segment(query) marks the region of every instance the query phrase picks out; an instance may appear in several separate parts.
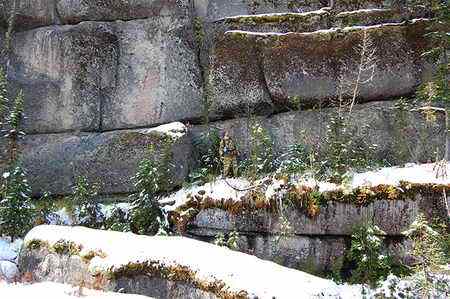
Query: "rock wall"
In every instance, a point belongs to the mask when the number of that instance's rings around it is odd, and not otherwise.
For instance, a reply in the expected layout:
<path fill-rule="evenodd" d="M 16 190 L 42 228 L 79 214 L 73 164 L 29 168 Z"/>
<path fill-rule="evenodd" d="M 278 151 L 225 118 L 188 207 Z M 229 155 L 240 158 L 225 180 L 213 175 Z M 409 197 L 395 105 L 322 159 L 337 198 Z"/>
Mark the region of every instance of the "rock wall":
<path fill-rule="evenodd" d="M 336 195 L 323 193 L 327 199 L 326 204 L 321 205 L 316 215 L 310 215 L 305 203 L 294 205 L 281 195 L 283 191 L 274 194 L 279 197 L 251 200 L 255 190 L 239 193 L 231 191 L 222 198 L 214 197 L 214 193 L 205 193 L 200 187 L 198 192 L 187 194 L 187 202 L 170 212 L 172 224 L 182 233 L 201 240 L 214 242 L 219 234 L 226 236 L 233 232 L 238 234 L 237 249 L 280 264 L 289 267 L 314 273 L 326 274 L 349 266 L 346 254 L 350 248 L 352 234 L 357 226 L 367 224 L 375 225 L 385 232 L 384 253 L 392 256 L 395 262 L 410 264 L 414 261 L 410 255 L 411 244 L 402 233 L 407 230 L 419 214 L 423 214 L 430 222 L 438 220 L 448 225 L 448 208 L 443 198 L 443 190 L 449 190 L 449 185 L 411 184 L 409 191 L 407 185 L 387 187 L 388 193 L 383 196 L 380 188 L 353 191 L 356 198 L 362 198 L 373 192 L 378 199 L 365 203 L 348 202 Z M 279 201 L 280 207 L 273 206 Z M 272 202 L 265 206 L 264 202 Z M 400 199 L 399 194 L 405 194 Z M 265 192 L 263 187 L 261 193 Z"/>
<path fill-rule="evenodd" d="M 427 16 L 426 10 L 407 15 L 397 6 L 389 6 L 377 1 L 336 1 L 334 8 L 327 7 L 327 1 L 252 1 L 230 0 L 111 1 L 54 0 L 50 1 L 20 1 L 17 12 L 8 73 L 13 93 L 22 88 L 25 94 L 25 118 L 24 126 L 27 136 L 21 141 L 22 161 L 29 170 L 31 184 L 36 194 L 46 190 L 56 194 L 68 194 L 75 176 L 83 174 L 100 183 L 102 194 L 126 194 L 134 190 L 128 178 L 133 173 L 138 160 L 145 156 L 147 143 L 156 143 L 141 130 L 176 121 L 193 124 L 174 148 L 177 163 L 183 171 L 177 171 L 177 185 L 186 176 L 191 164 L 192 139 L 206 128 L 200 124 L 205 113 L 215 122 L 211 126 L 232 129 L 245 156 L 248 142 L 248 112 L 259 114 L 261 123 L 268 128 L 278 152 L 301 139 L 308 145 L 322 145 L 326 127 L 334 108 L 320 109 L 323 105 L 332 106 L 339 90 L 340 78 L 353 81 L 359 55 L 358 47 L 365 36 L 372 40 L 376 65 L 372 84 L 361 86 L 358 102 L 370 104 L 356 105 L 353 129 L 356 137 L 378 145 L 377 157 L 386 157 L 393 163 L 432 160 L 436 150 L 443 152 L 444 121 L 440 116 L 435 123 L 428 123 L 420 113 L 405 111 L 400 118 L 394 99 L 414 93 L 419 83 L 428 78 L 433 69 L 420 55 L 427 47 L 427 41 L 423 36 L 428 25 L 425 19 L 403 22 L 406 18 Z M 1 3 L 0 23 L 4 31 L 12 1 L 8 0 Z M 8 147 L 4 140 L 0 142 L 1 164 L 6 165 Z M 399 153 L 398 140 L 404 141 L 407 153 Z M 1 34 L 0 45 L 5 42 Z"/>

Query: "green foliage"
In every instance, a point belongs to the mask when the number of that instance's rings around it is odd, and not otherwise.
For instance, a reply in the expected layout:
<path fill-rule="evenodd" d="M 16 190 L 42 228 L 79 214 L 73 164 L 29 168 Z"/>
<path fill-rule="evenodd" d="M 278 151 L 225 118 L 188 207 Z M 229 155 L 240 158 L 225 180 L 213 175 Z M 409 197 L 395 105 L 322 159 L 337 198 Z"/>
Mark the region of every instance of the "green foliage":
<path fill-rule="evenodd" d="M 124 210 L 119 207 L 115 207 L 112 211 L 110 215 L 106 218 L 104 222 L 103 229 L 122 232 L 128 232 L 132 229 L 130 229 L 129 218 L 130 217 L 128 212 Z"/>
<path fill-rule="evenodd" d="M 325 148 L 320 157 L 324 164 L 320 166 L 321 170 L 325 177 L 330 179 L 336 183 L 340 183 L 348 179 L 350 171 L 358 171 L 382 165 L 383 163 L 376 160 L 374 155 L 377 145 L 368 143 L 366 138 L 368 126 L 359 128 L 361 137 L 357 138 L 356 132 L 350 129 L 350 114 L 343 109 L 335 112 L 330 116 L 330 122 L 327 126 L 325 140 Z"/>
<path fill-rule="evenodd" d="M 9 123 L 11 127 L 11 129 L 15 131 L 15 132 L 19 132 L 19 129 L 23 115 L 24 103 L 24 99 L 23 92 L 21 91 L 20 90 L 14 101 L 14 105 L 9 117 Z"/>
<path fill-rule="evenodd" d="M 430 225 L 423 214 L 419 214 L 408 230 L 402 233 L 411 240 L 413 245 L 410 253 L 415 260 L 415 264 L 413 268 L 414 272 L 411 278 L 413 285 L 413 292 L 419 295 L 423 298 L 442 298 L 449 294 L 450 290 L 450 286 L 448 276 L 441 275 L 443 270 L 442 266 L 449 264 L 448 247 L 449 241 L 448 226 L 444 223 L 437 223 Z"/>
<path fill-rule="evenodd" d="M 45 192 L 39 199 L 36 203 L 36 224 L 48 224 L 52 222 L 58 222 L 56 221 L 52 221 L 55 220 L 57 219 L 52 219 L 54 215 L 54 212 L 56 208 L 55 204 L 52 200 L 49 193 Z"/>
<path fill-rule="evenodd" d="M 35 208 L 31 199 L 31 189 L 26 179 L 25 170 L 19 165 L 15 165 L 10 171 L 3 174 L 3 180 L 0 191 L 0 232 L 11 237 L 12 239 L 23 236 L 28 230 L 32 228 L 35 215 Z"/>
<path fill-rule="evenodd" d="M 447 2 L 436 0 L 430 0 L 427 4 L 432 11 L 433 15 L 431 26 L 429 28 L 430 32 L 425 35 L 431 40 L 432 48 L 423 54 L 423 55 L 439 65 L 432 82 L 425 83 L 421 90 L 422 94 L 426 92 L 426 97 L 435 100 L 449 102 L 450 100 L 450 92 L 448 84 L 448 71 L 450 67 L 448 57 L 448 50 L 450 47 L 450 37 L 448 31 L 450 24 L 450 9 Z"/>
<path fill-rule="evenodd" d="M 1 67 L 0 68 L 0 125 L 6 121 L 5 118 L 5 114 L 8 108 L 7 104 L 9 102 L 7 94 L 7 81 L 5 73 Z"/>
<path fill-rule="evenodd" d="M 167 138 L 163 144 L 161 153 L 157 153 L 153 145 L 149 149 L 149 157 L 143 160 L 139 163 L 137 173 L 132 179 L 135 183 L 136 193 L 132 196 L 134 199 L 132 206 L 130 217 L 130 225 L 133 232 L 141 234 L 154 235 L 159 232 L 163 225 L 165 218 L 159 204 L 159 199 L 162 192 L 167 191 L 172 182 L 171 173 L 173 166 L 173 155 L 171 151 L 171 139 Z"/>
<path fill-rule="evenodd" d="M 98 185 L 89 183 L 86 177 L 80 176 L 76 178 L 75 186 L 72 189 L 72 200 L 77 206 L 77 217 L 80 225 L 92 228 L 100 228 L 104 220 L 104 216 L 101 210 L 100 204 L 97 202 L 97 198 L 99 187 Z"/>
<path fill-rule="evenodd" d="M 351 247 L 346 257 L 355 262 L 356 266 L 351 272 L 351 281 L 354 283 L 363 283 L 375 287 L 378 281 L 385 278 L 389 275 L 391 267 L 390 257 L 382 254 L 383 236 L 385 233 L 375 225 L 367 225 L 357 227 L 354 231 L 351 238 Z"/>
<path fill-rule="evenodd" d="M 308 162 L 310 158 L 310 154 L 305 145 L 299 143 L 295 143 L 297 144 L 290 145 L 286 153 L 277 159 L 277 164 L 279 164 L 277 171 L 281 174 L 291 176 L 289 175 L 300 174 L 304 172 L 308 169 L 309 164 Z"/>
<path fill-rule="evenodd" d="M 268 131 L 256 120 L 252 119 L 250 126 L 250 149 L 249 158 L 241 166 L 243 173 L 247 176 L 252 180 L 256 180 L 260 176 L 269 173 L 274 170 L 275 162 L 274 164 L 273 147 L 273 143 Z"/>
<path fill-rule="evenodd" d="M 217 234 L 213 243 L 218 246 L 225 247 L 226 247 L 232 250 L 237 250 L 238 248 L 238 241 L 240 236 L 238 232 L 237 231 L 233 231 L 226 235 L 222 233 Z"/>
<path fill-rule="evenodd" d="M 198 166 L 189 176 L 189 182 L 203 184 L 208 182 L 212 180 L 219 175 L 221 170 L 220 149 L 220 138 L 218 129 L 214 128 L 209 128 L 206 132 L 202 133 L 199 137 L 194 139 L 193 143 L 194 145 L 194 157 Z"/>
<path fill-rule="evenodd" d="M 437 270 L 441 264 L 445 263 L 445 256 L 440 245 L 440 239 L 442 236 L 430 226 L 423 214 L 419 214 L 408 230 L 403 233 L 406 236 L 413 242 L 412 255 L 416 258 L 419 269 L 428 271 Z"/>

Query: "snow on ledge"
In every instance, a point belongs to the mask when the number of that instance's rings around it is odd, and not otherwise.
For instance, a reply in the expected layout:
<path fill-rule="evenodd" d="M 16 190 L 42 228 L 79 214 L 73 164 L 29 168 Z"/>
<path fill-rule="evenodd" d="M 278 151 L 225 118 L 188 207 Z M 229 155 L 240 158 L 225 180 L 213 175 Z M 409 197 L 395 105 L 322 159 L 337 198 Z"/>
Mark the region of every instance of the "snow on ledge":
<path fill-rule="evenodd" d="M 183 137 L 187 132 L 187 128 L 183 123 L 179 122 L 175 122 L 171 123 L 165 124 L 154 128 L 142 130 L 143 134 L 153 134 L 162 135 L 162 136 L 166 135 L 172 138 L 177 139 Z"/>
<path fill-rule="evenodd" d="M 150 297 L 128 294 L 124 294 L 109 292 L 104 292 L 86 289 L 83 289 L 80 297 L 78 289 L 69 285 L 52 282 L 46 282 L 31 284 L 8 284 L 0 282 L 0 292 L 1 298 L 23 298 L 25 299 L 30 298 L 61 299 L 73 299 L 77 298 L 94 299 L 151 299 Z"/>
<path fill-rule="evenodd" d="M 340 190 L 351 190 L 360 187 L 374 187 L 381 185 L 399 186 L 401 182 L 406 182 L 414 184 L 425 184 L 450 185 L 450 163 L 442 164 L 440 171 L 448 174 L 447 177 L 437 175 L 437 164 L 431 163 L 429 164 L 408 164 L 403 167 L 387 167 L 372 171 L 361 173 L 353 173 L 351 181 L 344 185 L 339 185 L 332 183 L 319 181 L 309 178 L 300 178 L 292 183 L 312 188 L 318 188 L 318 192 L 328 192 Z M 271 183 L 265 186 L 265 194 L 266 198 L 270 198 L 276 194 L 284 182 L 272 178 L 264 178 L 254 183 L 253 184 L 244 178 L 221 178 L 204 185 L 185 188 L 171 194 L 161 200 L 165 210 L 169 212 L 173 211 L 187 203 L 191 198 L 197 194 L 202 194 L 205 199 L 207 197 L 216 200 L 226 200 L 239 201 L 247 195 L 252 186 L 258 185 L 266 179 L 271 180 Z"/>
<path fill-rule="evenodd" d="M 339 298 L 339 289 L 335 283 L 303 272 L 283 267 L 274 263 L 262 260 L 256 257 L 192 239 L 181 237 L 155 237 L 141 236 L 130 233 L 124 233 L 95 230 L 82 227 L 71 227 L 44 225 L 33 228 L 26 236 L 24 242 L 25 246 L 34 240 L 45 242 L 52 246 L 62 239 L 83 246 L 82 250 L 100 250 L 104 253 L 104 257 L 94 257 L 91 261 L 89 266 L 92 273 L 98 273 L 98 271 L 113 272 L 130 264 L 149 262 L 158 262 L 166 266 L 186 267 L 195 273 L 195 278 L 202 282 L 213 283 L 220 281 L 232 292 L 246 291 L 250 297 L 255 296 L 259 298 L 292 298 L 293 294 L 302 294 L 301 298 L 310 298 L 322 295 L 331 298 Z"/>

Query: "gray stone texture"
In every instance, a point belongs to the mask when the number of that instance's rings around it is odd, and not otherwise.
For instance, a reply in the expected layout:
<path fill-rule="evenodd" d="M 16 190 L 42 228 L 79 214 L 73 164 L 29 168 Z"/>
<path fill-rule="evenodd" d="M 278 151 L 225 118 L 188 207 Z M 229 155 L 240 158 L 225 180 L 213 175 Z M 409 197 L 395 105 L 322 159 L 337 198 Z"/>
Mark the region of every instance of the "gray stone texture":
<path fill-rule="evenodd" d="M 20 87 L 24 92 L 25 98 L 25 113 L 24 130 L 28 133 L 64 132 L 69 130 L 96 131 L 100 129 L 102 102 L 104 98 L 115 85 L 115 75 L 112 71 L 115 67 L 118 54 L 117 39 L 112 29 L 108 24 L 91 22 L 87 22 L 74 26 L 59 26 L 45 27 L 16 34 L 13 43 L 13 51 L 11 63 L 12 68 L 9 73 L 14 94 Z"/>
<path fill-rule="evenodd" d="M 442 196 L 430 195 L 426 196 L 419 195 L 409 200 L 377 200 L 366 206 L 358 206 L 354 204 L 330 201 L 326 206 L 320 208 L 320 213 L 314 217 L 310 217 L 303 212 L 294 208 L 286 209 L 284 216 L 291 226 L 290 233 L 301 236 L 350 236 L 355 226 L 367 223 L 373 223 L 385 231 L 388 236 L 399 237 L 413 222 L 419 213 L 424 213 L 430 220 L 434 217 L 445 219 L 445 208 L 441 206 Z M 216 208 L 202 210 L 190 223 L 193 234 L 209 236 L 217 231 L 236 231 L 245 233 L 272 234 L 276 235 L 285 233 L 283 225 L 279 216 L 268 211 L 256 209 L 250 212 L 246 211 L 237 214 L 233 214 L 221 209 Z"/>
<path fill-rule="evenodd" d="M 202 113 L 202 98 L 201 77 L 195 48 L 190 27 L 178 26 L 172 18 L 153 18 L 149 19 L 115 23 L 115 31 L 118 41 L 120 54 L 116 66 L 113 70 L 116 74 L 116 87 L 105 100 L 103 115 L 103 129 L 129 128 L 147 126 L 179 120 L 186 120 L 200 117 Z"/>
<path fill-rule="evenodd" d="M 38 282 L 49 281 L 87 287 L 90 288 L 94 287 L 115 292 L 134 294 L 140 294 L 157 298 L 181 298 L 184 296 L 189 296 L 189 298 L 213 299 L 218 298 L 212 294 L 203 291 L 196 288 L 190 284 L 180 282 L 176 282 L 147 275 L 141 275 L 134 277 L 120 277 L 116 280 L 104 280 L 100 283 L 89 270 L 89 261 L 83 260 L 79 255 L 59 254 L 42 247 L 43 248 L 31 250 L 26 247 L 21 253 L 19 262 L 21 273 L 31 272 L 33 279 Z"/>
<path fill-rule="evenodd" d="M 107 1 L 59 1 L 62 24 L 72 23 L 78 25 L 54 25 L 16 33 L 13 40 L 11 62 L 12 67 L 9 71 L 13 95 L 19 88 L 24 90 L 26 107 L 25 131 L 30 134 L 75 131 L 89 132 L 127 128 L 147 127 L 179 120 L 199 119 L 202 113 L 202 83 L 196 48 L 193 37 L 191 9 L 187 1 L 174 1 L 115 1 L 111 4 Z"/>
<path fill-rule="evenodd" d="M 48 134 L 27 136 L 20 143 L 21 160 L 24 166 L 28 171 L 28 178 L 34 193 L 38 194 L 47 191 L 53 194 L 66 194 L 70 193 L 76 177 L 81 175 L 86 176 L 89 182 L 100 184 L 100 194 L 129 193 L 135 191 L 131 177 L 135 175 L 138 163 L 148 156 L 149 145 L 154 145 L 157 152 L 162 150 L 162 145 L 165 141 L 151 130 L 140 129 L 142 130 L 125 130 L 101 133 L 81 133 L 77 135 L 69 134 Z M 191 143 L 186 134 L 173 142 L 172 149 L 175 167 L 173 173 L 175 186 L 181 184 L 189 170 L 189 160 L 185 158 L 191 154 Z"/>
<path fill-rule="evenodd" d="M 289 12 L 306 12 L 315 10 L 329 6 L 329 0 L 315 0 L 311 1 L 297 0 L 265 1 L 267 0 L 194 0 L 194 5 L 197 15 L 204 18 L 208 21 L 212 21 L 231 16 L 255 14 Z M 334 9 L 337 11 L 352 10 L 367 8 L 381 8 L 386 6 L 379 0 L 355 1 L 336 0 Z"/>
<path fill-rule="evenodd" d="M 168 16 L 183 19 L 193 10 L 189 0 L 99 0 L 92 1 L 88 0 L 20 0 L 16 9 L 15 28 L 20 31 L 43 26 L 66 24 L 75 24 L 85 21 L 106 21 L 125 20 L 142 19 L 151 17 Z M 10 14 L 14 0 L 3 0 L 0 4 L 0 24 L 5 26 Z"/>
<path fill-rule="evenodd" d="M 358 27 L 301 33 L 259 33 L 235 30 L 229 31 L 219 35 L 211 47 L 206 46 L 208 53 L 208 78 L 206 85 L 208 99 L 211 103 L 211 117 L 222 114 L 257 112 L 262 109 L 269 113 L 284 110 L 295 102 L 302 107 L 317 106 L 337 98 L 342 89 L 346 98 L 351 97 L 353 87 L 357 79 L 361 52 L 360 48 L 366 32 L 372 46 L 365 51 L 375 51 L 374 59 L 375 69 L 373 78 L 368 84 L 359 84 L 358 101 L 371 101 L 412 94 L 421 82 L 429 67 L 421 55 L 425 51 L 427 44 L 423 36 L 427 23 L 423 21 L 417 21 L 410 24 L 387 24 L 368 27 Z M 362 74 L 363 82 L 370 77 L 370 70 Z"/>
<path fill-rule="evenodd" d="M 373 152 L 374 158 L 381 161 L 386 160 L 394 165 L 398 165 L 405 162 L 426 162 L 435 160 L 435 152 L 444 153 L 445 145 L 445 121 L 443 115 L 437 115 L 435 122 L 428 122 L 423 114 L 407 107 L 401 108 L 399 101 L 386 101 L 355 105 L 348 128 L 352 134 L 354 141 L 363 144 L 376 146 Z M 286 151 L 289 146 L 298 143 L 302 144 L 323 154 L 329 150 L 326 145 L 327 132 L 327 126 L 330 125 L 332 115 L 336 113 L 336 108 L 328 108 L 294 112 L 281 113 L 268 118 L 255 118 L 263 127 L 267 129 L 272 140 L 275 153 L 280 154 Z M 211 127 L 216 128 L 222 133 L 227 129 L 235 141 L 242 156 L 247 155 L 249 148 L 250 120 L 245 118 L 231 120 L 213 123 Z M 206 130 L 205 126 L 199 126 L 192 129 L 193 138 L 197 138 L 200 134 Z"/>

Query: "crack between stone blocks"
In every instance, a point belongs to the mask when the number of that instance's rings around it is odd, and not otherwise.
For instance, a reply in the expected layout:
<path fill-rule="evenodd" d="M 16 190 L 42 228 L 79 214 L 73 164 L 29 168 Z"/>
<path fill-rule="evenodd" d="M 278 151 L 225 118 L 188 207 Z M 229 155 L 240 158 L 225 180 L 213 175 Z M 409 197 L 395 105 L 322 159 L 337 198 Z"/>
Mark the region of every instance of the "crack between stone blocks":
<path fill-rule="evenodd" d="M 254 50 L 256 54 L 257 59 L 256 60 L 258 65 L 259 77 L 260 82 L 261 82 L 264 93 L 266 93 L 269 99 L 271 108 L 272 108 L 274 112 L 274 100 L 269 88 L 265 74 L 263 59 L 263 51 L 260 47 L 261 40 L 257 39 L 255 41 Z"/>

